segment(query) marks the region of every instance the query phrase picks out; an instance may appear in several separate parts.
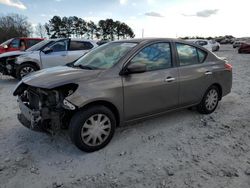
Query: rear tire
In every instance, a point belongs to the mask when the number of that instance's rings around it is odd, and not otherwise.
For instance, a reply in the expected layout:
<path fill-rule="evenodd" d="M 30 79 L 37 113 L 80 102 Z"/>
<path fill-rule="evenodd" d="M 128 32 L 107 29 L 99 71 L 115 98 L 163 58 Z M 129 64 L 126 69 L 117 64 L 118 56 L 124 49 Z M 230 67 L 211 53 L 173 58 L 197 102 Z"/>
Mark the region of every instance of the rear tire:
<path fill-rule="evenodd" d="M 34 65 L 30 63 L 26 63 L 19 65 L 16 70 L 16 78 L 20 80 L 25 76 L 32 72 L 33 72 L 38 70 L 37 66 Z"/>
<path fill-rule="evenodd" d="M 76 113 L 72 118 L 69 127 L 69 133 L 71 141 L 81 150 L 87 152 L 93 152 L 101 149 L 105 147 L 109 143 L 113 136 L 115 131 L 116 125 L 116 118 L 111 110 L 104 106 L 99 105 L 97 106 L 92 106 L 82 110 Z"/>
<path fill-rule="evenodd" d="M 205 94 L 201 102 L 197 107 L 198 112 L 200 112 L 202 114 L 209 114 L 215 111 L 216 107 L 217 108 L 220 96 L 220 95 L 218 87 L 214 86 L 209 87 L 205 93 Z"/>

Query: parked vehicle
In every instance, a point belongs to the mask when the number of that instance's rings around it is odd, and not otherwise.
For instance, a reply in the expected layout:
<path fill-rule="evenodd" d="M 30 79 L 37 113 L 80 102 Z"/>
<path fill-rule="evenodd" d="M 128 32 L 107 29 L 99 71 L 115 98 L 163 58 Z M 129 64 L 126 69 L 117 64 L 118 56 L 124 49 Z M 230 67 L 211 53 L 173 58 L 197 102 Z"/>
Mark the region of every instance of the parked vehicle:
<path fill-rule="evenodd" d="M 40 51 L 47 46 L 53 43 L 54 40 L 45 40 L 36 44 L 28 49 L 24 51 L 17 51 L 7 52 L 3 54 L 0 54 L 0 73 L 4 74 L 5 75 L 10 75 L 16 78 L 16 64 L 15 66 L 16 57 L 17 57 L 24 54 L 28 53 L 32 53 L 34 51 Z"/>
<path fill-rule="evenodd" d="M 220 43 L 218 43 L 218 42 L 214 40 L 210 40 L 210 42 L 212 45 L 212 51 L 214 52 L 215 51 L 219 51 L 220 47 Z"/>
<path fill-rule="evenodd" d="M 246 43 L 242 43 L 238 50 L 238 53 L 250 53 L 250 44 Z"/>
<path fill-rule="evenodd" d="M 142 119 L 159 115 L 172 110 L 196 106 L 199 112 L 203 114 L 210 114 L 215 110 L 220 100 L 231 91 L 232 83 L 232 66 L 203 47 L 180 40 L 172 39 L 134 39 L 107 43 L 89 52 L 69 67 L 61 66 L 42 70 L 23 78 L 16 88 L 13 94 L 17 96 L 21 113 L 17 115 L 19 120 L 24 126 L 34 130 L 53 132 L 61 128 L 69 128 L 69 134 L 72 141 L 79 149 L 88 152 L 99 150 L 108 144 L 112 138 L 116 127 Z"/>
<path fill-rule="evenodd" d="M 22 51 L 27 49 L 36 44 L 40 42 L 45 39 L 39 38 L 30 38 L 22 37 L 20 38 L 13 38 L 6 41 L 1 44 L 0 45 L 0 54 L 8 52 L 17 51 Z"/>
<path fill-rule="evenodd" d="M 1 55 L 0 58 L 0 62 L 2 66 L 2 73 L 13 76 L 20 79 L 30 73 L 44 68 L 52 67 L 60 65 L 64 65 L 74 61 L 86 53 L 91 49 L 98 46 L 94 41 L 85 40 L 79 39 L 49 39 L 51 40 L 46 40 L 32 47 L 21 54 L 15 55 L 9 54 L 13 56 L 7 58 L 4 55 L 5 63 L 1 62 Z"/>
<path fill-rule="evenodd" d="M 203 47 L 210 51 L 215 51 L 219 50 L 219 44 L 214 41 L 213 43 L 211 40 L 201 39 L 188 39 L 187 41 L 194 43 Z"/>
<path fill-rule="evenodd" d="M 233 44 L 233 48 L 237 48 L 241 46 L 242 43 L 244 43 L 244 41 L 235 41 Z"/>

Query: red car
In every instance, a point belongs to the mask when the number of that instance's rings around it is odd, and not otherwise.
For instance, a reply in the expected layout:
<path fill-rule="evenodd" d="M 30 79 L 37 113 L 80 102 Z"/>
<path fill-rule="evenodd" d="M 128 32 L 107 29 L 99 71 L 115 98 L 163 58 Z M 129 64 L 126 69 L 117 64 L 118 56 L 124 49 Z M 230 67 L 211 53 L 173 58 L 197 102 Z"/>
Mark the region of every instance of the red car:
<path fill-rule="evenodd" d="M 250 53 L 250 44 L 248 43 L 242 43 L 238 50 L 238 53 Z"/>
<path fill-rule="evenodd" d="M 1 44 L 0 45 L 0 54 L 7 52 L 23 50 L 25 50 L 30 47 L 45 39 L 39 38 L 13 38 L 6 41 Z"/>

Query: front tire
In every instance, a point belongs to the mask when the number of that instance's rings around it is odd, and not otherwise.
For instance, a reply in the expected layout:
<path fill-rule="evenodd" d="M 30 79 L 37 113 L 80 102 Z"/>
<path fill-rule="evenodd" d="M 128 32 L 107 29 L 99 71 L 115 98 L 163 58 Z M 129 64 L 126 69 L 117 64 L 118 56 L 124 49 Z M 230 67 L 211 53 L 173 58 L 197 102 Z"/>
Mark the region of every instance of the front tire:
<path fill-rule="evenodd" d="M 25 63 L 20 65 L 19 65 L 16 70 L 16 78 L 20 80 L 25 76 L 33 72 L 38 70 L 38 68 L 34 65 L 30 63 Z"/>
<path fill-rule="evenodd" d="M 198 106 L 197 110 L 202 114 L 209 114 L 213 112 L 214 112 L 218 105 L 219 99 L 220 96 L 218 87 L 214 86 L 210 86 L 212 87 L 209 87 L 207 91 L 206 91 L 204 96 L 201 102 Z"/>
<path fill-rule="evenodd" d="M 116 125 L 116 118 L 111 110 L 104 106 L 99 105 L 97 106 L 93 106 L 80 111 L 75 114 L 72 118 L 69 127 L 69 133 L 71 141 L 81 150 L 87 152 L 93 152 L 101 149 L 105 147 L 109 143 L 113 136 L 115 131 Z"/>

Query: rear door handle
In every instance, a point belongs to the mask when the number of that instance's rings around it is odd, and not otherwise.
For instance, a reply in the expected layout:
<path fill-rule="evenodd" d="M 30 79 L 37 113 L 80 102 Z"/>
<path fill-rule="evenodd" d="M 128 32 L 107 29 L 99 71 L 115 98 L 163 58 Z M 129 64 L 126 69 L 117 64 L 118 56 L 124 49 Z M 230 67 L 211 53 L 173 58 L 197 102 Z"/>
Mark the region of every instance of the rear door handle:
<path fill-rule="evenodd" d="M 170 82 L 175 81 L 175 78 L 171 77 L 167 77 L 165 80 L 165 82 Z"/>
<path fill-rule="evenodd" d="M 210 71 L 207 71 L 206 70 L 205 75 L 211 75 L 214 74 Z"/>

